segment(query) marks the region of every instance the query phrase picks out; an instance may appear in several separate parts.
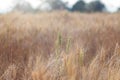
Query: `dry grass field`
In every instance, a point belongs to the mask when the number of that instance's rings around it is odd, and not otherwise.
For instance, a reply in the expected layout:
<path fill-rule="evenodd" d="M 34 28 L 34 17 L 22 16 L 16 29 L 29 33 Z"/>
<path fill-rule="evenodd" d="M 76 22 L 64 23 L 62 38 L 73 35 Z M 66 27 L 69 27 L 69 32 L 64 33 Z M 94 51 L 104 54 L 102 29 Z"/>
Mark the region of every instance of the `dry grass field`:
<path fill-rule="evenodd" d="M 85 13 L 71 13 L 64 11 L 62 12 L 55 12 L 45 13 L 31 14 L 29 13 L 25 14 L 17 12 L 0 15 L 0 80 L 120 80 L 120 24 L 120 14 L 118 13 L 111 14 L 107 13 L 93 13 L 89 14 Z"/>

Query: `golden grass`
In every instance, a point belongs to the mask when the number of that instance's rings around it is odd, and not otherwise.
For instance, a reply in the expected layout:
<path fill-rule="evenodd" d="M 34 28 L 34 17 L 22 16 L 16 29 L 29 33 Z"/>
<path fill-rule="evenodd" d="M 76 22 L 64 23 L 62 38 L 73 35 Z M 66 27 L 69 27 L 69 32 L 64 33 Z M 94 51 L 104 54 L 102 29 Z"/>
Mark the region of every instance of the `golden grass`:
<path fill-rule="evenodd" d="M 120 80 L 120 46 L 119 48 L 120 42 L 120 17 L 119 13 L 114 14 L 102 13 L 83 14 L 79 13 L 71 13 L 64 11 L 62 12 L 52 12 L 48 13 L 30 14 L 17 13 L 12 13 L 1 15 L 0 16 L 0 80 Z"/>

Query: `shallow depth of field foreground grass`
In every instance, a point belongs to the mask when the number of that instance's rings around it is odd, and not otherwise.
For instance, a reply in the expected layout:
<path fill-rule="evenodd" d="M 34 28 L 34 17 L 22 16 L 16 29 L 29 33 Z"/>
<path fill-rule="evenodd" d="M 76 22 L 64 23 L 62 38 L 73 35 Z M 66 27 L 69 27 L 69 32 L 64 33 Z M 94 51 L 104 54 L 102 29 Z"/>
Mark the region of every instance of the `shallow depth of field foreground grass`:
<path fill-rule="evenodd" d="M 44 13 L 34 14 L 12 13 L 1 15 L 0 16 L 0 80 L 120 80 L 120 24 L 120 14 L 118 13 L 113 14 L 101 13 L 86 14 L 76 13 L 70 13 L 65 11 L 63 12 L 56 12 Z"/>

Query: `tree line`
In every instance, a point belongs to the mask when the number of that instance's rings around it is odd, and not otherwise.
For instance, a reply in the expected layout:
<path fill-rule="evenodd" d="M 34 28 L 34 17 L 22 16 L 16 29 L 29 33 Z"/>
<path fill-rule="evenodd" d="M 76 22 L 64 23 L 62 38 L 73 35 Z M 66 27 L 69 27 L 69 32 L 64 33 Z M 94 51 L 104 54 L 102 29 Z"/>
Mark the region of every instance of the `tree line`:
<path fill-rule="evenodd" d="M 25 1 L 21 4 L 21 3 L 16 4 L 16 5 L 13 10 L 16 11 L 17 10 L 25 12 L 34 12 L 47 11 L 62 10 L 66 10 L 71 11 L 75 12 L 73 11 L 84 12 L 89 12 L 87 13 L 94 12 L 103 12 L 107 11 L 106 7 L 100 0 L 96 0 L 89 3 L 87 3 L 83 0 L 79 0 L 71 7 L 73 8 L 69 8 L 68 5 L 67 7 L 68 3 L 66 3 L 61 0 L 41 0 L 41 5 L 40 5 L 35 9 L 32 8 L 31 4 Z M 120 8 L 117 10 L 120 11 Z"/>

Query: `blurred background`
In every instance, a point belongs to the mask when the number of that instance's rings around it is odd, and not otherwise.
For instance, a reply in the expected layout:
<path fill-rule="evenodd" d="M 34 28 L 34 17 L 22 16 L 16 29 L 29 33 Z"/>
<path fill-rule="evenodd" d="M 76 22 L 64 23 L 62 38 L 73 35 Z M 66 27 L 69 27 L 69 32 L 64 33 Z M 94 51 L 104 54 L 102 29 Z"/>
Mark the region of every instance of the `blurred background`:
<path fill-rule="evenodd" d="M 34 13 L 39 12 L 46 12 L 46 11 L 48 12 L 58 10 L 65 10 L 73 12 L 75 11 L 80 12 L 85 12 L 89 13 L 96 12 L 108 12 L 112 13 L 115 12 L 119 12 L 120 10 L 120 0 L 0 0 L 0 11 L 1 15 L 3 13 L 13 12 L 16 11 L 21 11 L 25 13 L 28 12 Z"/>

